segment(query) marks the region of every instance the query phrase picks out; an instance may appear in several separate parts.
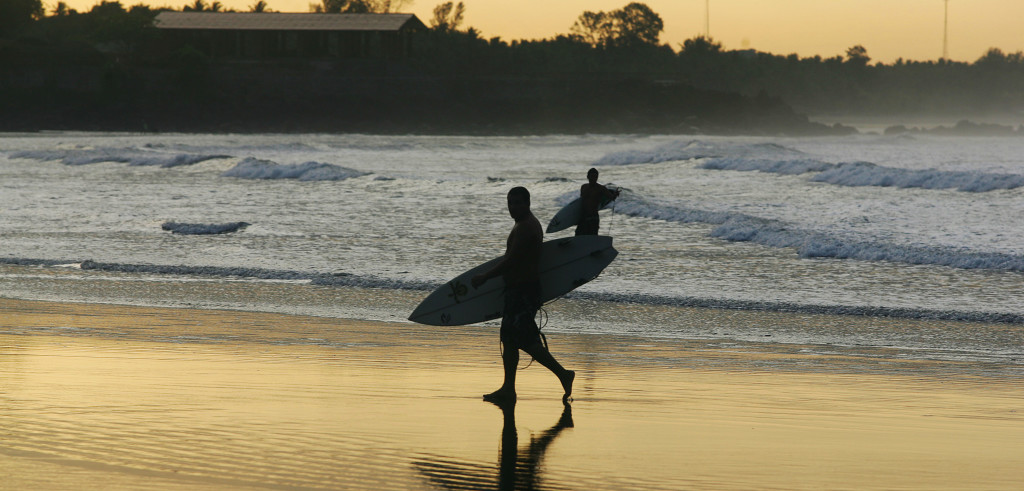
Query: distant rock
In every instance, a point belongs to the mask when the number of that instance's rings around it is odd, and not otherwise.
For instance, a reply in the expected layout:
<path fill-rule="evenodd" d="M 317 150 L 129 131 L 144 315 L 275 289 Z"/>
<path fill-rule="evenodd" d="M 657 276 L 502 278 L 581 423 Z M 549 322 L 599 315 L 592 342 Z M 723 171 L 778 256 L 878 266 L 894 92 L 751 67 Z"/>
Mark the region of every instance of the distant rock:
<path fill-rule="evenodd" d="M 907 127 L 903 125 L 896 125 L 885 128 L 884 134 L 889 135 L 918 134 L 925 134 L 959 136 L 1024 136 L 1024 125 L 1016 127 L 1009 125 L 986 123 L 977 123 L 967 120 L 961 120 L 952 127 L 940 126 L 929 128 Z"/>

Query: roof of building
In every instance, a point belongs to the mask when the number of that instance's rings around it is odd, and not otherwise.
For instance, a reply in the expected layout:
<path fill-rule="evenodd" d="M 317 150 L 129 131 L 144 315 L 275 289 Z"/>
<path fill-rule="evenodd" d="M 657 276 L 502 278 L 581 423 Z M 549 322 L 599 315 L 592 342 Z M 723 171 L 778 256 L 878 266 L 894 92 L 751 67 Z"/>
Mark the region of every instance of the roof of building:
<path fill-rule="evenodd" d="M 398 31 L 408 28 L 426 28 L 414 14 L 336 14 L 314 13 L 259 13 L 211 12 L 186 12 L 164 11 L 157 14 L 155 26 L 161 29 L 220 30 L 268 30 L 291 31 L 303 30 L 318 31 Z"/>

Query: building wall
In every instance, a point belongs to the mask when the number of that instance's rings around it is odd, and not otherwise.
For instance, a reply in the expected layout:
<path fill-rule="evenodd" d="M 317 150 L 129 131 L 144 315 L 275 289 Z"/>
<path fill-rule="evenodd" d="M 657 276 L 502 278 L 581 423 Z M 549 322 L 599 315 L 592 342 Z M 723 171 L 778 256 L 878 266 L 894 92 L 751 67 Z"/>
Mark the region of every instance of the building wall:
<path fill-rule="evenodd" d="M 175 44 L 191 45 L 214 59 L 264 59 L 297 58 L 311 59 L 326 58 L 352 58 L 397 59 L 408 57 L 411 49 L 411 37 L 405 32 L 353 31 L 248 31 L 176 30 L 163 33 Z"/>

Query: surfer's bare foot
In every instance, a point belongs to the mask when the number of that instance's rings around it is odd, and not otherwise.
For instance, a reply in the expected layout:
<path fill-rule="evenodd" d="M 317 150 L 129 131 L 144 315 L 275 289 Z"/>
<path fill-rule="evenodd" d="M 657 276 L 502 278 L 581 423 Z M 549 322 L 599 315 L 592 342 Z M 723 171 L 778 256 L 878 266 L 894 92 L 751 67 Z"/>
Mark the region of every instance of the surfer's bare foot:
<path fill-rule="evenodd" d="M 483 400 L 497 404 L 515 402 L 517 397 L 515 391 L 510 389 L 502 388 L 498 390 L 488 394 L 483 395 Z"/>
<path fill-rule="evenodd" d="M 564 374 L 561 376 L 559 378 L 564 390 L 563 403 L 571 402 L 572 387 L 575 376 L 575 372 L 571 370 L 566 370 Z"/>

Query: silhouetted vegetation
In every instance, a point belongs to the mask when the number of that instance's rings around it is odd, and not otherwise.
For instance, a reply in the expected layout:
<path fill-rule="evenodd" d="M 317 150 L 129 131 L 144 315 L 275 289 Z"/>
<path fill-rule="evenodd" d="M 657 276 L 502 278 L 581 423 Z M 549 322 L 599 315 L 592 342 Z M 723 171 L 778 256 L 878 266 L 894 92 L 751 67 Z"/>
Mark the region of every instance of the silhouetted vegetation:
<path fill-rule="evenodd" d="M 321 3 L 310 3 L 310 11 L 318 13 L 392 13 L 400 11 L 406 3 L 406 0 L 321 0 Z"/>
<path fill-rule="evenodd" d="M 844 55 L 827 58 L 727 50 L 714 40 L 697 36 L 674 48 L 659 41 L 663 20 L 645 4 L 633 2 L 614 12 L 583 12 L 568 33 L 541 40 L 486 39 L 474 28 L 462 28 L 465 5 L 448 1 L 437 6 L 429 28 L 413 37 L 411 55 L 400 59 L 334 58 L 221 59 L 200 45 L 174 44 L 152 24 L 158 11 L 140 5 L 126 9 L 121 3 L 104 1 L 82 14 L 59 2 L 47 16 L 38 0 L 0 0 L 0 63 L 8 69 L 0 75 L 0 129 L 76 128 L 85 129 L 445 131 L 500 132 L 576 131 L 633 131 L 783 133 L 836 133 L 850 129 L 810 124 L 804 114 L 972 116 L 987 113 L 1020 114 L 1024 109 L 1024 54 L 990 50 L 973 63 L 944 61 L 905 61 L 872 64 L 866 48 L 854 44 Z M 324 0 L 310 8 L 323 12 L 389 12 L 399 2 L 382 0 Z M 178 8 L 191 11 L 223 11 L 221 3 L 195 0 Z M 262 0 L 249 7 L 252 12 L 270 11 Z"/>

